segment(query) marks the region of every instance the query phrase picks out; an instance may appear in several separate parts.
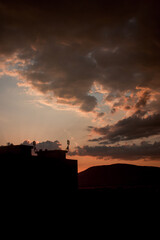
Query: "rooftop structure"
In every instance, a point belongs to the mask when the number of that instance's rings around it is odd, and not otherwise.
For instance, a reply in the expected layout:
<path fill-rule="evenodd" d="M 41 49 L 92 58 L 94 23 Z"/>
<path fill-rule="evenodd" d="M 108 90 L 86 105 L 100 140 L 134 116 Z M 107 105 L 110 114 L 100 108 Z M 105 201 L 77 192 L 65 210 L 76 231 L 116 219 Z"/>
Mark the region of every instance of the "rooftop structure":
<path fill-rule="evenodd" d="M 9 187 L 13 185 L 15 192 L 15 185 L 19 189 L 29 189 L 26 191 L 32 191 L 32 194 L 39 193 L 52 194 L 55 189 L 61 191 L 65 190 L 70 191 L 74 191 L 78 188 L 77 175 L 77 160 L 66 159 L 66 155 L 67 151 L 63 150 L 52 150 L 54 151 L 46 150 L 44 151 L 40 150 L 36 152 L 38 156 L 32 156 L 31 152 L 33 147 L 24 145 L 11 145 L 7 146 L 0 146 L 0 167 L 3 173 L 4 178 Z"/>
<path fill-rule="evenodd" d="M 44 150 L 46 151 L 38 150 L 40 151 L 36 151 L 36 152 L 38 156 L 38 157 L 42 158 L 46 157 L 44 158 L 48 157 L 46 158 L 51 158 L 55 159 L 64 160 L 66 159 L 66 155 L 67 151 L 65 150 Z"/>
<path fill-rule="evenodd" d="M 0 146 L 0 157 L 5 156 L 16 156 L 31 157 L 31 151 L 33 147 L 34 146 L 22 145 L 16 145 L 10 144 L 12 145 L 4 146 Z"/>

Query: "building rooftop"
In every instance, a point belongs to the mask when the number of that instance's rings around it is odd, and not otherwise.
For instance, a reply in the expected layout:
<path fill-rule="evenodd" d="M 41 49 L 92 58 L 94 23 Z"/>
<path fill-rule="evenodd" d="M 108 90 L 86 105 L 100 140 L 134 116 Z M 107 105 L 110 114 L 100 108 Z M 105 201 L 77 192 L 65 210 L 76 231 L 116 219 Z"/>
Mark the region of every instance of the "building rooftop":
<path fill-rule="evenodd" d="M 46 195 L 50 196 L 50 193 L 57 190 L 60 191 L 76 191 L 78 186 L 77 175 L 77 160 L 66 159 L 67 150 L 46 150 L 44 151 L 40 150 L 36 152 L 38 156 L 32 156 L 31 151 L 34 146 L 18 145 L 10 145 L 6 146 L 0 146 L 0 165 L 3 170 L 4 182 L 7 181 L 6 187 L 13 186 L 14 192 L 17 187 L 17 193 L 21 192 L 23 188 L 30 194 L 38 194 L 42 195 L 42 191 Z"/>
<path fill-rule="evenodd" d="M 40 150 L 36 152 L 39 157 L 53 158 L 58 159 L 66 159 L 66 153 L 69 151 L 63 150 L 46 150 L 44 151 Z"/>
<path fill-rule="evenodd" d="M 25 155 L 30 156 L 31 154 L 31 150 L 33 147 L 34 146 L 22 145 L 16 145 L 10 144 L 12 145 L 4 146 L 0 146 L 0 155 Z"/>

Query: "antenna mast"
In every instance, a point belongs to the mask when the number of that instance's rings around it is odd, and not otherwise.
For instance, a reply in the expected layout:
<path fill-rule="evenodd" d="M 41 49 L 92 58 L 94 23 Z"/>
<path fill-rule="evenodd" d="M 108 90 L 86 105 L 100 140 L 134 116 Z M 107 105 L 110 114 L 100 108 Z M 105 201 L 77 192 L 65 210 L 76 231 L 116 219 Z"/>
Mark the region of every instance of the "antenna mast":
<path fill-rule="evenodd" d="M 32 145 L 33 144 L 34 153 L 35 151 L 36 153 L 36 141 L 33 141 Z"/>
<path fill-rule="evenodd" d="M 69 153 L 69 148 L 70 142 L 71 141 L 67 140 L 67 147 L 66 149 Z"/>

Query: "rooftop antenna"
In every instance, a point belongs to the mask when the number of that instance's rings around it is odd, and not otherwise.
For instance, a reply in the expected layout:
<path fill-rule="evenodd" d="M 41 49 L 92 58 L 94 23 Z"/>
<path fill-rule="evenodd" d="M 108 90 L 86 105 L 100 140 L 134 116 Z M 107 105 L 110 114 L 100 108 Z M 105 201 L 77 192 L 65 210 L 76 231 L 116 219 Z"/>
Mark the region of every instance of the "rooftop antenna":
<path fill-rule="evenodd" d="M 70 142 L 71 141 L 67 140 L 67 147 L 66 149 L 69 153 L 69 148 Z"/>
<path fill-rule="evenodd" d="M 33 149 L 35 153 L 36 151 L 36 141 L 32 141 L 34 142 L 32 143 L 33 145 Z"/>

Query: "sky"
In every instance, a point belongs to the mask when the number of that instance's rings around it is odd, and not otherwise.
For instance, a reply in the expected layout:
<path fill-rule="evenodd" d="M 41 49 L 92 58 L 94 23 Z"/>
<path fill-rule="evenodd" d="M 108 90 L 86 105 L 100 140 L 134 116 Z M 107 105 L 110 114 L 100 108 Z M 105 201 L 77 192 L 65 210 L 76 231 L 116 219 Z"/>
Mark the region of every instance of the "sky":
<path fill-rule="evenodd" d="M 14 1 L 0 0 L 0 145 L 5 145 L 9 142 L 15 144 L 29 144 L 35 140 L 38 148 L 46 149 L 65 149 L 67 145 L 67 139 L 71 141 L 68 158 L 78 159 L 78 169 L 81 171 L 91 166 L 119 163 L 127 163 L 139 165 L 160 166 L 160 37 L 160 4 L 158 0 L 114 0 L 48 1 L 32 1 L 28 0 Z"/>

